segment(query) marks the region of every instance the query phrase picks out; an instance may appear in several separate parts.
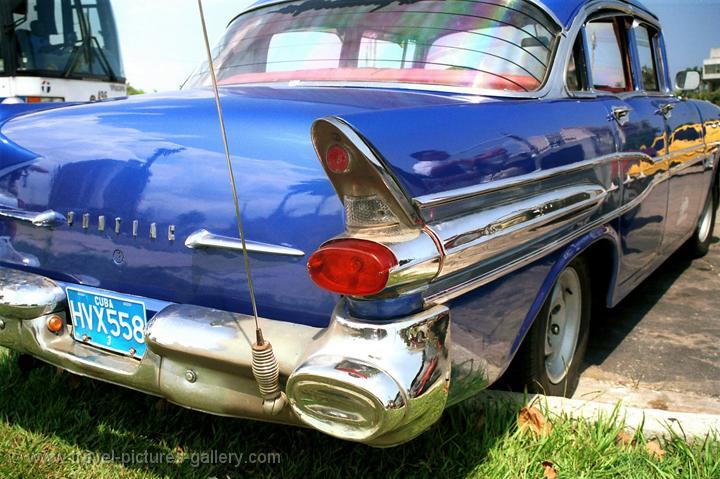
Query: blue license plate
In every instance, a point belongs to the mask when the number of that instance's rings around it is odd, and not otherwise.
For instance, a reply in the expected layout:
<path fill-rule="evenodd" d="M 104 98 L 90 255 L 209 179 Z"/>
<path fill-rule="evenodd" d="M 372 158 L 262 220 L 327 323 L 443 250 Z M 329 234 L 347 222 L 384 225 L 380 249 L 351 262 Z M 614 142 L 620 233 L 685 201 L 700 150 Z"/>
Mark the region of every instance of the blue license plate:
<path fill-rule="evenodd" d="M 144 355 L 146 348 L 144 337 L 146 322 L 146 312 L 144 303 L 121 295 L 108 294 L 67 287 L 66 292 L 73 325 L 73 335 L 75 340 L 114 352 L 140 359 Z"/>

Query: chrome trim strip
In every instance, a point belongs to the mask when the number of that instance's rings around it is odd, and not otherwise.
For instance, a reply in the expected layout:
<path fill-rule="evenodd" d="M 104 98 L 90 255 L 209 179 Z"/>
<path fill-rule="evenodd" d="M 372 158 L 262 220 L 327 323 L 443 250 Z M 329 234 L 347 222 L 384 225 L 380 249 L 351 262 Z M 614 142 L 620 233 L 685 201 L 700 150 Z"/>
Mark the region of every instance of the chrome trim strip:
<path fill-rule="evenodd" d="M 517 259 L 507 263 L 489 272 L 434 294 L 427 296 L 424 301 L 425 306 L 443 304 L 447 302 L 526 266 L 559 249 L 592 230 L 622 215 L 636 207 L 647 197 L 656 184 L 666 180 L 666 178 L 659 178 L 630 202 L 590 222 L 583 227 L 576 229 L 570 234 L 558 240 Z"/>
<path fill-rule="evenodd" d="M 186 247 L 192 249 L 218 249 L 238 252 L 242 252 L 242 244 L 240 239 L 213 234 L 203 228 L 190 234 L 184 243 Z M 272 255 L 296 257 L 301 257 L 305 256 L 305 252 L 294 248 L 264 243 L 252 241 L 246 241 L 247 248 L 249 252 Z"/>
<path fill-rule="evenodd" d="M 481 241 L 487 241 L 491 239 L 498 239 L 510 234 L 534 228 L 552 222 L 557 218 L 581 211 L 598 204 L 604 200 L 607 195 L 607 191 L 599 185 L 592 188 L 584 186 L 575 186 L 543 194 L 524 201 L 493 209 L 473 215 L 478 221 L 472 221 L 471 217 L 464 217 L 458 221 L 463 224 L 463 233 L 452 235 L 445 240 L 443 245 L 449 256 L 453 254 L 453 250 Z M 448 226 L 457 221 L 451 221 L 434 225 L 441 237 Z M 464 227 L 468 223 L 482 225 L 478 227 L 467 230 Z"/>
<path fill-rule="evenodd" d="M 228 27 L 240 16 L 256 10 L 284 3 L 288 3 L 295 0 L 275 0 L 260 4 L 252 4 L 243 10 L 237 15 L 230 20 L 226 27 Z M 554 12 L 547 7 L 541 0 L 524 0 L 527 2 L 536 6 L 544 11 L 556 24 L 562 30 L 564 26 Z"/>
<path fill-rule="evenodd" d="M 67 222 L 67 219 L 61 214 L 53 210 L 48 210 L 39 213 L 26 210 L 13 209 L 9 208 L 0 208 L 0 217 L 2 217 L 19 221 L 29 223 L 36 227 L 47 228 L 52 228 Z"/>
<path fill-rule="evenodd" d="M 367 88 L 404 89 L 423 92 L 428 94 L 435 93 L 451 93 L 465 96 L 463 100 L 470 103 L 477 103 L 477 97 L 484 97 L 538 99 L 545 95 L 542 89 L 528 92 L 520 92 L 486 89 L 471 87 L 463 87 L 403 82 L 375 81 L 370 80 L 364 81 L 344 81 L 338 80 L 312 81 L 294 80 L 282 82 L 254 82 L 231 85 L 256 86 L 271 86 L 276 88 L 280 86 L 291 88 Z M 229 85 L 222 84 L 221 88 Z"/>
<path fill-rule="evenodd" d="M 505 253 L 518 246 L 526 244 L 547 234 L 550 226 L 560 226 L 579 221 L 590 214 L 602 203 L 609 194 L 607 190 L 599 185 L 584 185 L 563 188 L 532 197 L 524 201 L 492 209 L 457 219 L 433 225 L 435 230 L 443 241 L 443 245 L 447 253 L 440 276 L 446 276 L 498 255 Z"/>
<path fill-rule="evenodd" d="M 525 186 L 532 183 L 546 180 L 591 168 L 616 160 L 627 161 L 635 159 L 650 160 L 648 155 L 640 153 L 614 153 L 608 155 L 567 165 L 509 178 L 432 194 L 424 195 L 414 198 L 413 201 L 422 209 L 430 208 L 468 199 L 493 192 Z"/>

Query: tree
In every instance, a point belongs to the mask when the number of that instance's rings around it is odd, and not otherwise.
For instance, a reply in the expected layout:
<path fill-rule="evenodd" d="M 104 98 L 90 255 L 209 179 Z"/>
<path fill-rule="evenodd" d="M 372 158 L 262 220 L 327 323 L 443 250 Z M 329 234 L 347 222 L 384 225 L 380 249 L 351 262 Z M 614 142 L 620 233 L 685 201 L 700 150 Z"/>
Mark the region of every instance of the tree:
<path fill-rule="evenodd" d="M 128 95 L 140 95 L 145 93 L 145 91 L 134 87 L 128 83 L 127 86 L 127 91 Z"/>

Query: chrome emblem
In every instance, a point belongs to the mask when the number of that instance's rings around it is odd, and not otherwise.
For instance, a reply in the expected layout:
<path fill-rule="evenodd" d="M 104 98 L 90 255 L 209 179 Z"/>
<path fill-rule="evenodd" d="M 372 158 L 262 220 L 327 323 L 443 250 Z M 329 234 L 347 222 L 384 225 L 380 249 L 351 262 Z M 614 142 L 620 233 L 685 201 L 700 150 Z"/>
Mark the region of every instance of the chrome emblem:
<path fill-rule="evenodd" d="M 122 264 L 124 261 L 124 253 L 119 249 L 115 249 L 113 253 L 113 262 L 118 265 Z"/>
<path fill-rule="evenodd" d="M 107 227 L 107 220 L 105 215 L 99 215 L 97 218 L 97 228 L 99 232 L 104 232 Z M 158 238 L 158 224 L 154 222 L 148 225 L 149 237 L 154 240 Z M 116 235 L 122 234 L 123 219 L 119 217 L 114 217 L 114 231 Z M 167 240 L 173 242 L 176 240 L 176 226 L 171 224 L 167 228 Z M 90 228 L 91 219 L 89 213 L 82 213 L 82 229 L 87 230 Z M 140 224 L 139 220 L 133 220 L 131 230 L 132 237 L 137 238 L 140 232 Z M 70 210 L 66 216 L 67 225 L 70 227 L 74 225 L 76 213 Z M 116 250 L 113 254 L 113 259 L 116 260 L 116 253 L 122 254 L 121 250 Z"/>

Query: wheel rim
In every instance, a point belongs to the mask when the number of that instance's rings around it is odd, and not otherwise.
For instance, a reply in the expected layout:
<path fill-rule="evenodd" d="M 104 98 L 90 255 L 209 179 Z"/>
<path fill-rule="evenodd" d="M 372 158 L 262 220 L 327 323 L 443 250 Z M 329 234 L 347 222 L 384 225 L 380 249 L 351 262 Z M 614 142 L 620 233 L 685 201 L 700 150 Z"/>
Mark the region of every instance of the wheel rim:
<path fill-rule="evenodd" d="M 574 268 L 568 267 L 561 274 L 551 292 L 549 314 L 547 325 L 545 348 L 545 365 L 547 375 L 551 383 L 557 384 L 564 380 L 572 363 L 578 340 L 582 316 L 582 289 L 579 276 Z"/>
<path fill-rule="evenodd" d="M 700 243 L 704 243 L 708 238 L 710 233 L 712 222 L 712 193 L 710 193 L 706 202 L 701 219 L 698 232 L 698 239 Z"/>

